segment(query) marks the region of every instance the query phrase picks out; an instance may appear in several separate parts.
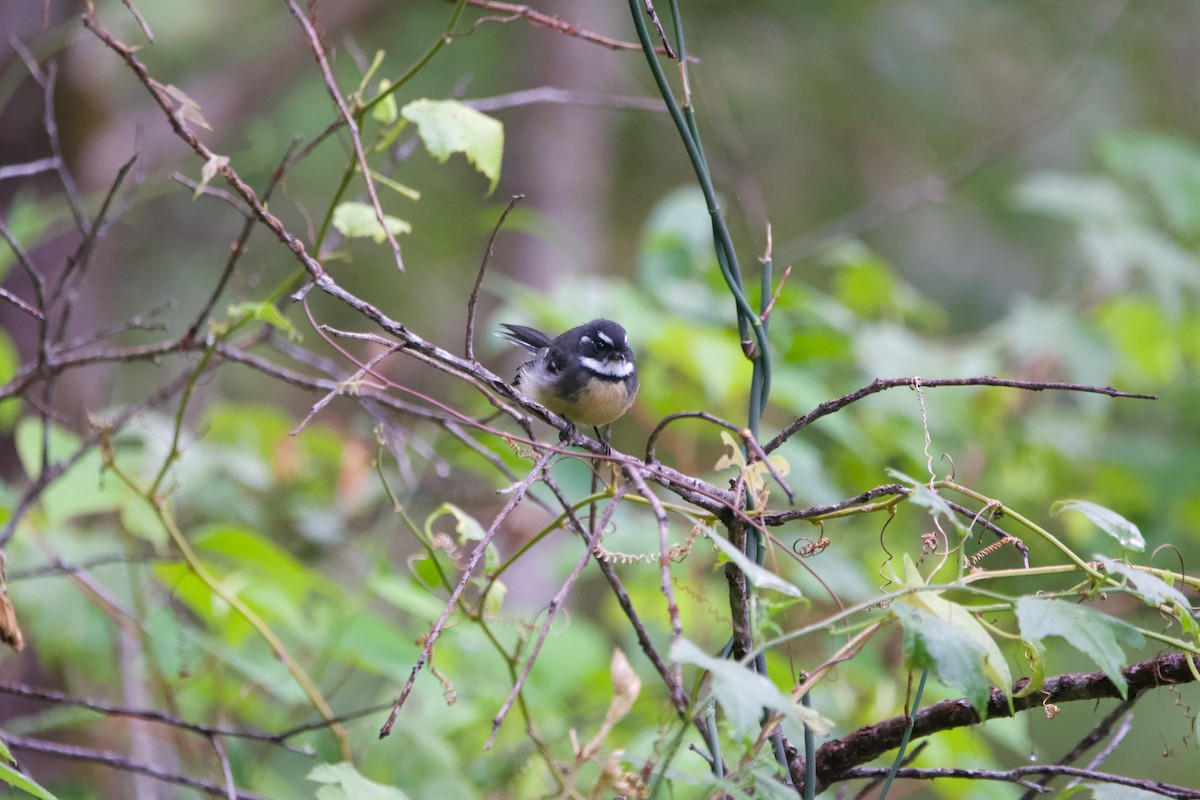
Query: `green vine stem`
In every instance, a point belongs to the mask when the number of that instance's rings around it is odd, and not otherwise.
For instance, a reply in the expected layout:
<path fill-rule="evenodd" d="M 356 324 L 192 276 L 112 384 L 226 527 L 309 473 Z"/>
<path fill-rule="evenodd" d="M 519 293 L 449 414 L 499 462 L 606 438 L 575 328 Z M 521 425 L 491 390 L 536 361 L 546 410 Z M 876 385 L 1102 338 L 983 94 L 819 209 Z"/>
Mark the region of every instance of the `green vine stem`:
<path fill-rule="evenodd" d="M 268 645 L 275 656 L 282 663 L 325 721 L 329 723 L 343 760 L 349 762 L 353 761 L 346 730 L 312 679 L 270 626 L 233 591 L 211 573 L 198 556 L 177 524 L 166 500 L 149 488 L 140 486 L 136 480 L 115 462 L 110 444 L 106 442 L 101 445 L 105 468 L 147 503 L 155 517 L 180 552 L 191 571 L 213 592 L 249 623 Z"/>

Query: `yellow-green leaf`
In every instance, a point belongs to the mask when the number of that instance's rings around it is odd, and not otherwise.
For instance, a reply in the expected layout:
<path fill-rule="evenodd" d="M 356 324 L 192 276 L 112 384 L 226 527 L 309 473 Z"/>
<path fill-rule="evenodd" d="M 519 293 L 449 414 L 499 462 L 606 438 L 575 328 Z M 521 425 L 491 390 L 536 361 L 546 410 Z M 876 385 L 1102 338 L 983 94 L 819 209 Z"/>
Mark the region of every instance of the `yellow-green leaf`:
<path fill-rule="evenodd" d="M 499 178 L 504 142 L 504 132 L 502 123 L 457 101 L 420 99 L 407 104 L 400 112 L 403 117 L 417 124 L 419 134 L 429 153 L 443 163 L 454 153 L 463 153 L 472 165 L 490 180 L 489 193 L 495 189 Z"/>
<path fill-rule="evenodd" d="M 372 205 L 355 201 L 348 201 L 337 206 L 334 211 L 332 225 L 347 238 L 372 238 L 377 244 L 386 241 L 386 234 Z M 383 219 L 394 236 L 411 232 L 411 225 L 404 220 L 385 214 Z"/>

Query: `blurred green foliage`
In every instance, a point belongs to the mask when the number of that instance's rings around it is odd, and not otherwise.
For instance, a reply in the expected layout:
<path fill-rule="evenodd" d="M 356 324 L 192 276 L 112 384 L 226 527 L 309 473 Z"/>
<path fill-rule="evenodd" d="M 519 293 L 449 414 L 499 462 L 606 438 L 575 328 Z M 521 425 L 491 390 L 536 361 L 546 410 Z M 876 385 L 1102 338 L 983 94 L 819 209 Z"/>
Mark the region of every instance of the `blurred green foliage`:
<path fill-rule="evenodd" d="M 1188 87 L 1163 77 L 1196 28 L 1197 10 L 1177 3 L 1125 13 L 1111 29 L 1084 4 L 972 7 L 944 3 L 698 5 L 687 12 L 703 62 L 695 91 L 751 286 L 767 210 L 775 226 L 777 267 L 794 264 L 770 318 L 776 377 L 765 433 L 879 377 L 1001 376 L 1106 385 L 1160 396 L 1155 402 L 974 387 L 883 392 L 813 425 L 781 447 L 800 506 L 835 502 L 903 475 L 946 476 L 1015 508 L 1088 557 L 1122 558 L 1122 547 L 1080 515 L 1050 516 L 1054 501 L 1087 499 L 1138 525 L 1153 565 L 1188 571 L 1200 556 L 1200 430 L 1198 426 L 1200 156 Z M 382 706 L 352 724 L 353 769 L 322 728 L 289 739 L 308 754 L 239 738 L 224 738 L 237 785 L 274 797 L 543 797 L 551 763 L 572 766 L 580 793 L 671 753 L 671 790 L 679 797 L 778 792 L 772 759 L 736 726 L 722 727 L 741 772 L 722 783 L 686 751 L 667 699 L 608 590 L 589 569 L 541 652 L 522 697 L 491 752 L 480 751 L 514 675 L 504 652 L 526 656 L 547 602 L 577 560 L 579 547 L 537 510 L 500 539 L 487 564 L 492 569 L 534 536 L 543 537 L 493 588 L 479 620 L 457 612 L 410 699 L 390 740 L 374 736 L 465 556 L 506 483 L 479 454 L 432 426 L 409 423 L 397 442 L 341 399 L 292 436 L 313 398 L 228 367 L 213 379 L 167 477 L 172 513 L 207 569 L 277 633 L 339 711 Z M 42 679 L 77 694 L 118 701 L 128 662 L 116 654 L 131 635 L 145 652 L 139 678 L 179 717 L 280 732 L 317 719 L 310 702 L 252 626 L 181 560 L 144 498 L 117 479 L 94 450 L 57 480 L 21 524 L 7 552 L 10 595 Z M 636 454 L 663 415 L 698 408 L 741 424 L 749 379 L 699 191 L 681 187 L 680 159 L 657 116 L 622 113 L 606 208 L 604 275 L 575 276 L 567 263 L 548 285 L 527 286 L 504 261 L 506 237 L 536 236 L 570 253 L 571 235 L 536 198 L 513 217 L 486 285 L 481 330 L 506 319 L 558 332 L 592 316 L 611 316 L 629 328 L 643 382 L 638 404 L 613 432 L 616 448 Z M 409 271 L 396 274 L 369 206 L 331 203 L 348 158 L 344 139 L 299 164 L 272 209 L 299 232 L 329 212 L 337 232 L 329 268 L 344 283 L 431 340 L 458 347 L 469 289 L 499 206 L 485 195 L 497 169 L 409 151 L 392 174 L 421 197 L 387 195 Z M 160 45 L 140 51 L 156 75 L 214 107 L 214 146 L 262 181 L 296 131 L 312 136 L 331 118 L 315 69 L 270 69 L 257 59 L 299 47 L 287 20 L 239 5 L 168 4 L 153 19 Z M 208 291 L 240 220 L 169 184 L 157 163 L 106 246 L 121 291 L 98 287 L 86 320 L 112 324 L 167 298 L 182 302 L 164 318 L 173 331 Z M 802 564 L 773 553 L 766 565 L 804 593 L 802 603 L 764 591 L 755 633 L 778 637 L 894 587 L 905 556 L 926 575 L 920 536 L 932 526 L 928 511 L 906 504 L 887 525 L 881 513 L 781 529 L 781 547 L 830 542 Z M 886 642 L 845 663 L 812 699 L 837 734 L 902 712 L 907 665 L 934 671 L 925 701 L 962 694 L 981 700 L 984 655 L 959 628 L 925 625 L 921 610 L 904 610 Z M 553 34 L 483 24 L 451 47 L 396 98 L 402 102 L 504 92 L 527 84 L 516 40 Z M 452 7 L 431 3 L 365 8 L 348 23 L 335 70 L 344 88 L 358 85 L 364 71 L 352 54 L 384 49 L 383 74 L 397 75 L 435 40 Z M 1056 756 L 1090 727 L 1088 714 L 1067 712 L 1053 722 L 1022 720 L 934 737 L 920 763 L 989 765 Z M 721 554 L 678 513 L 671 540 L 686 551 L 670 573 L 688 638 L 702 654 L 719 651 L 731 626 Z M 651 523 L 623 508 L 603 542 L 663 652 L 670 635 Z M 1194 714 L 1168 705 L 1137 720 L 1143 740 L 1114 754 L 1108 770 L 1133 774 L 1150 758 L 1157 778 L 1187 782 L 1189 754 L 1160 761 L 1160 749 L 1193 750 Z M 716 466 L 726 450 L 717 429 L 692 421 L 670 427 L 657 448 L 661 461 L 724 486 L 733 474 Z M 147 483 L 168 457 L 174 418 L 146 415 L 111 442 L 114 462 Z M 24 735 L 66 733 L 116 750 L 109 718 L 52 707 L 6 715 L 3 730 Z M 6 198 L 5 223 L 29 250 L 64 233 L 64 203 L 23 192 Z M 231 295 L 258 302 L 294 269 L 291 257 L 259 234 Z M 596 736 L 615 695 L 609 654 L 626 651 L 644 688 L 592 757 L 577 762 L 575 744 Z M 845 641 L 822 632 L 768 652 L 770 675 L 785 690 Z M 105 71 L 105 93 L 61 110 L 80 143 L 94 115 L 118 120 L 136 97 L 125 73 Z M 34 406 L 19 424 L 11 401 L 0 408 L 26 476 L 40 469 L 43 434 Z M 1112 648 L 1059 647 L 1049 639 L 1044 672 L 1116 668 Z M 455 406 L 484 413 L 477 393 L 406 366 L 405 381 Z M 106 405 L 139 398 L 157 377 L 108 375 Z M 1010 797 L 1011 787 L 953 783 L 917 790 L 930 796 Z M 52 424 L 46 441 L 52 459 L 77 448 L 84 425 Z M 104 796 L 67 769 L 44 782 L 62 798 Z M 179 732 L 182 766 L 212 775 L 204 741 Z M 590 472 L 566 461 L 555 472 L 572 500 L 587 496 Z M 19 369 L 17 333 L 0 332 L 0 382 Z M 734 681 L 725 700 L 752 722 L 763 700 Z M 1116 599 L 1104 608 L 1153 628 L 1154 611 Z M 1090 618 L 1059 620 L 1047 636 L 1110 629 Z M 518 472 L 528 464 L 503 441 L 484 441 L 491 454 Z M 502 116 L 508 148 L 539 119 Z M 222 100 L 245 74 L 266 76 L 240 103 Z M 16 479 L 0 489 L 0 520 L 8 518 L 21 493 Z M 1019 568 L 1020 557 L 1007 547 L 982 562 L 985 569 Z M 1043 542 L 1026 539 L 1034 567 L 1058 556 Z M 499 192 L 520 191 L 529 173 L 505 170 Z M 481 358 L 499 370 L 505 356 L 479 334 Z M 635 56 L 605 54 L 641 86 Z M 322 321 L 352 320 L 344 310 L 315 299 Z M 379 113 L 368 133 L 388 138 L 395 114 Z M 1017 643 L 1003 650 L 1016 671 L 1032 668 Z M 1023 578 L 1018 591 L 1053 590 L 1068 584 Z M 312 330 L 293 306 L 287 320 L 314 346 Z M 1129 637 L 1121 663 L 1154 654 Z M 85 574 L 36 568 L 101 560 Z M 1051 84 L 1022 115 L 1027 83 Z M 920 194 L 930 174 L 942 185 L 935 201 Z M 8 249 L 0 249 L 0 274 L 13 269 Z M 97 86 L 76 76 L 76 98 Z"/>

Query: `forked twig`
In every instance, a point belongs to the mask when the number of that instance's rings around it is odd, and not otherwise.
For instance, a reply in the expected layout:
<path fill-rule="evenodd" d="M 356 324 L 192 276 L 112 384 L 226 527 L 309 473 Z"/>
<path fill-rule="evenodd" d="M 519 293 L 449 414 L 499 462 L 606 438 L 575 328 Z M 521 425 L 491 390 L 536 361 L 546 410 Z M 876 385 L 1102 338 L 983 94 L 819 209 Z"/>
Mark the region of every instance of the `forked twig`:
<path fill-rule="evenodd" d="M 566 600 L 567 595 L 591 558 L 615 512 L 628 492 L 628 483 L 619 487 L 587 539 L 583 554 L 548 606 L 545 619 L 523 669 L 504 703 L 493 720 L 491 733 L 483 749 L 488 751 L 492 746 L 503 722 L 524 685 L 532 669 L 534 663 L 548 635 L 558 610 Z"/>
<path fill-rule="evenodd" d="M 500 526 L 509 516 L 523 498 L 531 485 L 539 477 L 554 454 L 551 450 L 540 453 L 536 463 L 523 480 L 513 488 L 506 503 L 479 541 L 464 568 L 462 576 L 449 597 L 441 615 L 425 637 L 422 651 L 379 734 L 381 739 L 389 735 L 401 708 L 411 691 L 418 673 L 428 660 L 435 644 L 484 555 L 498 531 Z"/>

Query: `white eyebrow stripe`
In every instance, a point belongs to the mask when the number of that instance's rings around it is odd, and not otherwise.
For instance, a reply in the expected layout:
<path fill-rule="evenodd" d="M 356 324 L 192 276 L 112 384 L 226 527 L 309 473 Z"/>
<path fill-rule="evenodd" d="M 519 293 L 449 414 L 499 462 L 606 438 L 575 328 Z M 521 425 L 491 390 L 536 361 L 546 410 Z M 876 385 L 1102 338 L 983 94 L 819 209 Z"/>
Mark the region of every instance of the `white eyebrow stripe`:
<path fill-rule="evenodd" d="M 614 344 L 613 340 L 603 331 L 597 331 L 597 334 L 600 339 L 612 347 Z"/>
<path fill-rule="evenodd" d="M 583 357 L 580 362 L 584 367 L 593 372 L 605 376 L 617 378 L 621 378 L 629 376 L 634 370 L 634 364 L 630 361 L 601 361 L 588 357 Z"/>
<path fill-rule="evenodd" d="M 586 346 L 588 344 L 592 341 L 590 336 L 584 335 L 580 339 L 580 345 Z"/>

